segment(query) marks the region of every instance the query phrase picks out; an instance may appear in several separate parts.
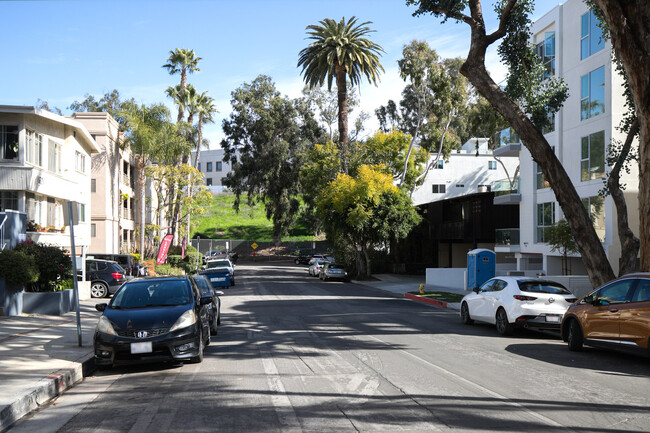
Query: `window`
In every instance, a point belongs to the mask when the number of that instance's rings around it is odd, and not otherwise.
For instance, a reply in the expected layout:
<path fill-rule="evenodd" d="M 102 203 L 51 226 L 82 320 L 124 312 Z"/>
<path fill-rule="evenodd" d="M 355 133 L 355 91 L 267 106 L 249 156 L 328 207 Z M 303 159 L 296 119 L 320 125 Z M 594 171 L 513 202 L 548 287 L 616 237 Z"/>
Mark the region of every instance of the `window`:
<path fill-rule="evenodd" d="M 82 203 L 78 203 L 78 210 L 79 222 L 86 222 L 85 206 L 86 205 Z"/>
<path fill-rule="evenodd" d="M 588 213 L 598 237 L 601 242 L 605 242 L 605 221 L 603 209 L 604 202 L 602 197 L 598 196 L 594 196 L 581 199 Z"/>
<path fill-rule="evenodd" d="M 644 279 L 640 279 L 633 296 L 630 302 L 646 302 L 650 301 L 650 280 Z"/>
<path fill-rule="evenodd" d="M 212 178 L 206 178 L 206 186 L 211 186 L 213 185 L 212 180 Z"/>
<path fill-rule="evenodd" d="M 605 109 L 605 68 L 603 66 L 581 77 L 581 121 L 604 113 Z"/>
<path fill-rule="evenodd" d="M 9 209 L 14 210 L 18 210 L 18 191 L 0 191 L 0 212 Z"/>
<path fill-rule="evenodd" d="M 91 193 L 96 193 L 96 179 L 91 179 Z"/>
<path fill-rule="evenodd" d="M 207 162 L 206 165 L 206 172 L 212 172 L 212 162 Z"/>
<path fill-rule="evenodd" d="M 598 302 L 599 305 L 608 305 L 614 303 L 622 303 L 629 299 L 628 295 L 636 283 L 636 279 L 625 279 L 609 284 L 601 289 L 593 295 L 594 300 Z"/>
<path fill-rule="evenodd" d="M 456 184 L 456 188 L 464 188 L 464 184 Z"/>
<path fill-rule="evenodd" d="M 604 48 L 604 39 L 599 24 L 598 18 L 594 15 L 593 11 L 590 11 L 581 16 L 581 45 L 580 49 L 581 55 L 581 60 L 586 58 Z"/>
<path fill-rule="evenodd" d="M 38 134 L 32 130 L 26 129 L 26 161 L 37 166 L 41 166 L 42 162 L 42 135 Z"/>
<path fill-rule="evenodd" d="M 586 181 L 605 178 L 605 158 L 604 154 L 605 150 L 604 137 L 604 131 L 601 131 L 582 138 L 581 141 L 581 181 Z"/>
<path fill-rule="evenodd" d="M 86 157 L 81 152 L 77 151 L 75 151 L 75 169 L 79 172 L 85 173 L 86 161 Z"/>
<path fill-rule="evenodd" d="M 444 160 L 440 159 L 433 165 L 433 169 L 443 169 L 444 167 Z"/>
<path fill-rule="evenodd" d="M 491 170 L 497 170 L 497 162 L 495 161 L 488 161 L 488 169 Z"/>
<path fill-rule="evenodd" d="M 432 192 L 435 194 L 442 194 L 446 192 L 446 188 L 445 184 L 436 184 L 432 185 Z"/>
<path fill-rule="evenodd" d="M 549 116 L 549 121 L 548 125 L 547 125 L 542 128 L 542 132 L 543 134 L 547 134 L 555 131 L 555 114 L 553 114 L 549 113 L 548 118 Z"/>
<path fill-rule="evenodd" d="M 9 160 L 14 160 L 18 158 L 18 126 L 0 125 L 0 159 Z"/>
<path fill-rule="evenodd" d="M 547 203 L 543 203 L 537 204 L 537 242 L 541 243 L 546 242 L 546 229 L 553 225 L 555 221 L 555 209 L 554 202 L 549 202 Z"/>
<path fill-rule="evenodd" d="M 90 233 L 92 238 L 95 238 L 96 236 L 96 224 L 92 223 L 91 226 Z"/>
<path fill-rule="evenodd" d="M 537 54 L 541 59 L 545 69 L 544 78 L 547 78 L 555 74 L 555 32 L 544 32 L 544 41 L 536 45 L 536 50 Z"/>
<path fill-rule="evenodd" d="M 197 163 L 197 170 L 200 171 L 201 171 L 201 163 L 199 163 L 201 162 Z"/>
<path fill-rule="evenodd" d="M 215 171 L 222 171 L 222 163 L 223 162 L 219 161 L 215 163 Z"/>
<path fill-rule="evenodd" d="M 60 161 L 61 155 L 61 144 L 48 139 L 48 167 L 49 171 L 56 173 L 60 173 L 61 159 Z"/>

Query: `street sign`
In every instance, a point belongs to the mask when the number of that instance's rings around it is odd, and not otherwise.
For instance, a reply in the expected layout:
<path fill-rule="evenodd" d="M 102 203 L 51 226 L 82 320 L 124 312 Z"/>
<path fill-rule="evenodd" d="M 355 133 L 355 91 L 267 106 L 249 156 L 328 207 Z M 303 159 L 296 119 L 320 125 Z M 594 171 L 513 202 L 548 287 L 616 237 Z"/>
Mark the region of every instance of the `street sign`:
<path fill-rule="evenodd" d="M 258 244 L 254 242 L 255 243 L 251 244 L 251 246 L 254 250 L 258 248 Z"/>

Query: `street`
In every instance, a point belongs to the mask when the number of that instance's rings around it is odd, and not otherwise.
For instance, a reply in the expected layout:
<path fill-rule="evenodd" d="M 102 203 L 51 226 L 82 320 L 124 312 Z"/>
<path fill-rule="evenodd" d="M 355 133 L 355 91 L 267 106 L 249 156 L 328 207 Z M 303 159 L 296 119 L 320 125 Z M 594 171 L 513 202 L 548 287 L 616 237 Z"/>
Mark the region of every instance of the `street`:
<path fill-rule="evenodd" d="M 499 337 L 492 325 L 462 326 L 456 311 L 431 307 L 351 283 L 325 282 L 308 276 L 306 266 L 243 264 L 237 267 L 237 285 L 224 291 L 220 332 L 213 339 L 201 364 L 170 365 L 160 364 L 120 367 L 96 373 L 40 411 L 16 425 L 11 432 L 95 432 L 266 431 L 395 431 L 538 432 L 568 431 L 591 432 L 650 432 L 650 360 L 638 357 L 588 348 L 582 353 L 571 353 L 557 335 L 522 330 L 511 337 Z"/>

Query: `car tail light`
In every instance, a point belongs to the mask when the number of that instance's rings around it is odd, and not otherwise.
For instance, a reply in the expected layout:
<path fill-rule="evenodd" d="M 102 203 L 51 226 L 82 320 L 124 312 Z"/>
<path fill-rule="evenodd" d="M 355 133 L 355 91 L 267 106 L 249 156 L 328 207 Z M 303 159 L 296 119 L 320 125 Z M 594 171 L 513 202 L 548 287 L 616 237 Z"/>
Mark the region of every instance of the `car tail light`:
<path fill-rule="evenodd" d="M 115 272 L 111 274 L 114 279 L 118 280 L 123 278 L 123 274 L 122 274 L 118 272 Z"/>
<path fill-rule="evenodd" d="M 513 295 L 514 298 L 520 301 L 532 301 L 537 299 L 536 297 L 521 295 Z"/>

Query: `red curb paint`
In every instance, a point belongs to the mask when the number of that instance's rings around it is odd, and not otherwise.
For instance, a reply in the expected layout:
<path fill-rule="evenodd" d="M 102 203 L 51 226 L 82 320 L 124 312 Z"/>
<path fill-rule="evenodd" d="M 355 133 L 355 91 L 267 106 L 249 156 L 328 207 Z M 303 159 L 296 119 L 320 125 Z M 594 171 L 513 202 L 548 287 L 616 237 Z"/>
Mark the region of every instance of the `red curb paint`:
<path fill-rule="evenodd" d="M 408 293 L 403 294 L 405 297 L 416 301 L 434 305 L 439 306 L 443 308 L 447 308 L 447 302 L 428 298 Z"/>

